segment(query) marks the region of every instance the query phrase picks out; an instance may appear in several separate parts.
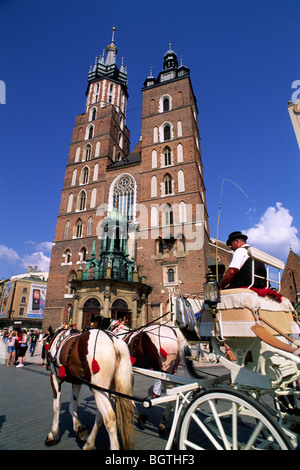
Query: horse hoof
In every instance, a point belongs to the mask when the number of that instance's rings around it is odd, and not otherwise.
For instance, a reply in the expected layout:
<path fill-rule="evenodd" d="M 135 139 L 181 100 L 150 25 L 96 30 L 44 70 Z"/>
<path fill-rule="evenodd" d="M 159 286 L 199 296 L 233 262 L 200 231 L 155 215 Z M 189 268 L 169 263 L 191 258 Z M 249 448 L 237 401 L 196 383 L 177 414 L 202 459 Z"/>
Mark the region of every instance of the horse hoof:
<path fill-rule="evenodd" d="M 169 429 L 166 425 L 162 424 L 160 424 L 159 427 L 159 435 L 162 436 L 166 435 Z"/>
<path fill-rule="evenodd" d="M 78 439 L 83 440 L 81 441 L 86 441 L 88 437 L 88 429 L 85 425 L 81 425 L 78 429 L 77 431 L 77 435 Z"/>
<path fill-rule="evenodd" d="M 57 439 L 51 439 L 47 436 L 46 440 L 45 441 L 45 445 L 48 447 L 54 446 L 54 445 L 58 444 L 59 440 Z"/>
<path fill-rule="evenodd" d="M 147 417 L 147 415 L 143 414 L 142 414 L 137 417 L 137 421 L 141 429 L 144 429 L 146 425 Z"/>

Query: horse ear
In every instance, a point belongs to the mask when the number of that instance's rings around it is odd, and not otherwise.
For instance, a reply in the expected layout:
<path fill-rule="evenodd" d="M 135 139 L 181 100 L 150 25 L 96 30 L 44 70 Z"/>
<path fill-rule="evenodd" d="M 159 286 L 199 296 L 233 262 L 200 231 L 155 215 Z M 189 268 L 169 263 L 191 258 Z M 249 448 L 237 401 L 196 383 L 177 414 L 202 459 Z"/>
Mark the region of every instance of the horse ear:
<path fill-rule="evenodd" d="M 95 320 L 95 315 L 93 314 L 92 313 L 90 321 L 93 323 Z"/>

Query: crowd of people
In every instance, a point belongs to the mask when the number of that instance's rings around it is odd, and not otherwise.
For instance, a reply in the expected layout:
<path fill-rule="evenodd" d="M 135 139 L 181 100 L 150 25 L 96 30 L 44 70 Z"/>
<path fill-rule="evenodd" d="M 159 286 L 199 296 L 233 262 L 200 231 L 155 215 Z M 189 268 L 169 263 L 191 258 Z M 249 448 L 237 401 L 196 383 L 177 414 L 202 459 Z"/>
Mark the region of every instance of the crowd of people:
<path fill-rule="evenodd" d="M 51 326 L 42 333 L 35 329 L 29 330 L 24 329 L 12 330 L 3 330 L 1 333 L 1 339 L 7 349 L 6 364 L 7 367 L 24 367 L 25 355 L 28 350 L 31 357 L 35 354 L 36 347 L 40 343 L 42 343 L 41 361 L 40 365 L 44 367 L 46 366 L 46 345 L 50 340 L 53 335 Z"/>

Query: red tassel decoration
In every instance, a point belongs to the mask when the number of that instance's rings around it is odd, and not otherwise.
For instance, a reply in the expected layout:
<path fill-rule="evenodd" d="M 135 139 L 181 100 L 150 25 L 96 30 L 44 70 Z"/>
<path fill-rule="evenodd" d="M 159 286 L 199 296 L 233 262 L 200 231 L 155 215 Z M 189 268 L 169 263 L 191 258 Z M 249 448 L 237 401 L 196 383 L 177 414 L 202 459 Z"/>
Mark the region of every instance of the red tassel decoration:
<path fill-rule="evenodd" d="M 45 346 L 45 350 L 48 351 L 49 349 L 49 344 L 46 344 Z"/>
<path fill-rule="evenodd" d="M 165 358 L 169 355 L 168 354 L 163 348 L 160 348 L 160 353 L 164 359 Z"/>
<path fill-rule="evenodd" d="M 66 374 L 65 368 L 62 364 L 59 368 L 58 373 L 59 378 L 63 379 L 64 378 Z"/>
<path fill-rule="evenodd" d="M 131 365 L 133 366 L 136 361 L 136 358 L 131 356 L 130 357 Z"/>
<path fill-rule="evenodd" d="M 92 361 L 92 370 L 93 374 L 95 374 L 99 372 L 100 371 L 100 367 L 98 363 L 94 358 Z"/>

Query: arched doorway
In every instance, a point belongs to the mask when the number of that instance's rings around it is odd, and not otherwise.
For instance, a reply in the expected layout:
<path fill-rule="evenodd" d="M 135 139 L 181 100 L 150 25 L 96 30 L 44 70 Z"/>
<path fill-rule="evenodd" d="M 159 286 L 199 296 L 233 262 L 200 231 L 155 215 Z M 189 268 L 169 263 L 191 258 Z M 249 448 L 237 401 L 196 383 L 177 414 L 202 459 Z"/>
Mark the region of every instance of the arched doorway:
<path fill-rule="evenodd" d="M 83 309 L 83 317 L 82 326 L 83 328 L 88 324 L 91 319 L 92 314 L 93 315 L 100 315 L 100 303 L 97 299 L 93 298 L 89 298 L 85 303 Z"/>
<path fill-rule="evenodd" d="M 131 312 L 129 312 L 127 303 L 122 299 L 118 299 L 113 302 L 111 310 L 112 319 L 117 320 L 121 319 L 122 320 L 126 319 L 127 323 L 130 328 L 131 324 Z"/>

